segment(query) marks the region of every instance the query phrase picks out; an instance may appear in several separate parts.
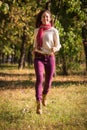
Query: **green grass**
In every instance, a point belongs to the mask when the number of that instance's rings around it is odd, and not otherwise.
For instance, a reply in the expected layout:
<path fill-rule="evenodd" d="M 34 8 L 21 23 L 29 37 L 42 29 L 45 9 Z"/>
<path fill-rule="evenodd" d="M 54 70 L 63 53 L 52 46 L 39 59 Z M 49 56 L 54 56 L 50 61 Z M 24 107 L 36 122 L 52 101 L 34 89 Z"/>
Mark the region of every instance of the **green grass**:
<path fill-rule="evenodd" d="M 75 76 L 77 75 L 71 76 L 58 76 L 54 77 L 52 87 L 48 95 L 48 103 L 47 107 L 43 107 L 43 114 L 41 115 L 37 115 L 36 112 L 35 91 L 34 87 L 35 81 L 35 77 L 34 70 L 27 70 L 27 69 L 19 71 L 20 70 L 14 69 L 10 70 L 4 69 L 4 71 L 0 69 L 0 130 L 87 130 L 87 76 L 85 75 L 81 76 Z"/>

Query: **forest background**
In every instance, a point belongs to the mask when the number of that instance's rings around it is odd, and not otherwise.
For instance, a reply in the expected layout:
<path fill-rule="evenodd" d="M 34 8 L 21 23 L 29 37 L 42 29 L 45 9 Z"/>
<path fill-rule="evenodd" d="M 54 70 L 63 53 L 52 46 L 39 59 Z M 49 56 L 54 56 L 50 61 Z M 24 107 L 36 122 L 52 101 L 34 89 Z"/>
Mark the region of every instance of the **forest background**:
<path fill-rule="evenodd" d="M 0 130 L 87 130 L 87 1 L 85 0 L 0 0 Z M 35 74 L 33 66 L 33 55 L 32 55 L 35 24 L 37 13 L 43 9 L 49 9 L 52 13 L 53 18 L 55 23 L 54 26 L 59 30 L 60 40 L 62 47 L 58 53 L 56 53 L 56 76 L 53 78 L 52 87 L 47 99 L 48 103 L 47 107 L 42 107 L 44 113 L 40 116 L 36 114 L 35 85 Z"/>
<path fill-rule="evenodd" d="M 3 66 L 3 64 L 9 63 L 13 64 L 17 64 L 19 69 L 22 69 L 28 66 L 30 67 L 33 63 L 32 48 L 33 50 L 33 35 L 35 27 L 35 23 L 36 17 L 39 11 L 43 9 L 47 9 L 51 10 L 54 19 L 55 25 L 55 27 L 59 30 L 60 40 L 62 47 L 60 51 L 56 55 L 56 63 L 57 65 L 56 70 L 62 74 L 66 75 L 69 73 L 74 73 L 78 71 L 78 70 L 82 70 L 83 72 L 87 72 L 87 4 L 86 0 L 49 0 L 51 1 L 43 0 L 0 0 L 0 66 Z"/>

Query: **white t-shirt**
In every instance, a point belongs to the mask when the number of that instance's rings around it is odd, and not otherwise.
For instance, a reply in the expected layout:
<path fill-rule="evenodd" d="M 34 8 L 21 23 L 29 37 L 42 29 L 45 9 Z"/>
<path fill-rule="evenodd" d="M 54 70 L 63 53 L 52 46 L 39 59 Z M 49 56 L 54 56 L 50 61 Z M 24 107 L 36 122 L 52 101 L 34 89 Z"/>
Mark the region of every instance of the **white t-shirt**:
<path fill-rule="evenodd" d="M 43 43 L 40 51 L 39 49 L 38 51 L 37 46 L 37 39 L 36 39 L 39 28 L 35 29 L 34 34 L 34 45 L 35 51 L 37 51 L 41 53 L 47 54 L 51 54 L 52 52 L 52 47 L 54 51 L 54 52 L 59 51 L 61 47 L 59 36 L 58 30 L 56 28 L 52 27 L 49 29 L 44 31 L 42 41 Z"/>

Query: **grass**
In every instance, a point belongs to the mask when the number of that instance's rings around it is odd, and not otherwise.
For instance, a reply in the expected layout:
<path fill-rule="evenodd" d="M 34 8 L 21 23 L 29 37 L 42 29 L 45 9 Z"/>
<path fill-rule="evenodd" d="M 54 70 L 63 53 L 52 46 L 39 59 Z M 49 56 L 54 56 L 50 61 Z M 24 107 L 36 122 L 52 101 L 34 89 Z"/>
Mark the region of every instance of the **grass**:
<path fill-rule="evenodd" d="M 87 76 L 81 75 L 66 76 L 62 76 L 58 75 L 59 76 L 54 77 L 52 87 L 48 95 L 48 105 L 47 107 L 43 107 L 43 114 L 41 115 L 37 115 L 36 112 L 35 91 L 34 87 L 35 81 L 35 76 L 34 71 L 33 69 L 27 70 L 29 69 L 22 70 L 20 71 L 15 68 L 16 69 L 9 69 L 9 70 L 5 68 L 4 71 L 2 68 L 0 71 L 0 130 L 87 130 Z"/>

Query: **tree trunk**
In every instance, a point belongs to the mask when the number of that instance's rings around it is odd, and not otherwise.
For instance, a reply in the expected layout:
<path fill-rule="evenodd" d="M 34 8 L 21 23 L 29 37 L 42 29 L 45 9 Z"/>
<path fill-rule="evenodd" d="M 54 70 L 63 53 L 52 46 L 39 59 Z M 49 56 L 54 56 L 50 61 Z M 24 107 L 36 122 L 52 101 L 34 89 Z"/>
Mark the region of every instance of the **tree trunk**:
<path fill-rule="evenodd" d="M 21 37 L 22 39 L 22 43 L 20 51 L 20 57 L 19 62 L 18 69 L 23 69 L 25 66 L 25 58 L 26 44 L 27 36 L 25 32 L 26 28 L 24 25 L 23 30 L 23 36 Z"/>
<path fill-rule="evenodd" d="M 33 60 L 32 49 L 32 45 L 30 45 L 28 49 L 28 66 L 32 65 L 33 64 Z"/>
<path fill-rule="evenodd" d="M 87 41 L 83 41 L 84 49 L 86 62 L 86 72 L 87 70 Z"/>
<path fill-rule="evenodd" d="M 65 56 L 64 55 L 62 58 L 62 65 L 63 75 L 68 75 L 67 69 L 66 60 Z"/>
<path fill-rule="evenodd" d="M 85 55 L 86 61 L 85 65 L 86 63 L 86 72 L 87 70 L 87 21 L 85 21 L 85 24 L 82 29 L 82 33 L 83 43 Z"/>

